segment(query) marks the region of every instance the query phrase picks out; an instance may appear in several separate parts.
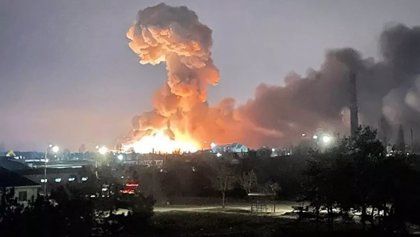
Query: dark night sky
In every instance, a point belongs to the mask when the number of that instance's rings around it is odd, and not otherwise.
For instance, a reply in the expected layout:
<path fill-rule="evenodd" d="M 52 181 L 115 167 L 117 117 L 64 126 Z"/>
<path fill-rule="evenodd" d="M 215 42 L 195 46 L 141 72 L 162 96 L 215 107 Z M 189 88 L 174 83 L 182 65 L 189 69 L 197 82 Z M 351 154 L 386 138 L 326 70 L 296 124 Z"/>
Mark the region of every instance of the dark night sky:
<path fill-rule="evenodd" d="M 131 127 L 130 122 L 135 114 L 151 109 L 151 94 L 166 80 L 164 65 L 155 66 L 138 64 L 136 56 L 128 48 L 125 33 L 135 19 L 138 10 L 162 2 L 133 0 L 118 1 L 104 0 L 0 0 L 0 107 L 2 112 L 0 118 L 0 142 L 4 142 L 7 148 L 26 150 L 41 150 L 49 143 L 56 143 L 71 149 L 76 149 L 83 143 L 91 147 L 100 144 L 112 145 L 116 138 L 126 134 Z M 319 68 L 326 49 L 351 46 L 359 50 L 366 56 L 378 57 L 378 36 L 386 24 L 398 22 L 411 26 L 420 24 L 420 1 L 383 1 L 269 1 L 210 1 L 165 1 L 170 5 L 185 5 L 196 12 L 201 21 L 213 30 L 213 51 L 214 61 L 221 73 L 221 83 L 210 90 L 209 101 L 214 103 L 227 96 L 231 96 L 242 102 L 253 96 L 254 89 L 259 83 L 282 84 L 284 76 L 292 70 L 304 74 L 309 67 Z"/>

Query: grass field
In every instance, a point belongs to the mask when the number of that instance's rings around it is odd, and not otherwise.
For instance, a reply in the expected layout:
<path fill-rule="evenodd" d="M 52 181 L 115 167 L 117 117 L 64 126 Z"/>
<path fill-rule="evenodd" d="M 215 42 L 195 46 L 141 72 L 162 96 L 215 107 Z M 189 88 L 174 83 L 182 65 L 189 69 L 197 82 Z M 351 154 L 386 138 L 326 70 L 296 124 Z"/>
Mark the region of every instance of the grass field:
<path fill-rule="evenodd" d="M 263 236 L 357 236 L 385 236 L 384 233 L 366 232 L 362 232 L 360 225 L 354 224 L 335 224 L 333 228 L 325 224 L 317 224 L 312 221 L 300 222 L 294 219 L 286 218 L 280 216 L 262 215 L 256 215 L 235 210 L 229 210 L 217 211 L 216 210 L 207 212 L 173 211 L 159 212 L 151 219 L 154 227 L 153 236 Z"/>
<path fill-rule="evenodd" d="M 291 213 L 293 209 L 292 206 L 298 204 L 291 202 L 282 202 L 276 204 L 276 213 L 271 212 L 265 213 L 251 213 L 249 204 L 240 203 L 232 204 L 223 209 L 220 205 L 209 204 L 205 205 L 159 205 L 154 208 L 155 213 L 151 221 L 152 227 L 148 236 L 251 236 L 312 236 L 367 236 L 371 237 L 380 236 L 399 236 L 376 232 L 372 230 L 362 231 L 362 226 L 355 222 L 346 222 L 348 223 L 335 222 L 333 226 L 329 225 L 325 222 L 316 222 L 314 219 L 297 221 L 297 214 Z"/>

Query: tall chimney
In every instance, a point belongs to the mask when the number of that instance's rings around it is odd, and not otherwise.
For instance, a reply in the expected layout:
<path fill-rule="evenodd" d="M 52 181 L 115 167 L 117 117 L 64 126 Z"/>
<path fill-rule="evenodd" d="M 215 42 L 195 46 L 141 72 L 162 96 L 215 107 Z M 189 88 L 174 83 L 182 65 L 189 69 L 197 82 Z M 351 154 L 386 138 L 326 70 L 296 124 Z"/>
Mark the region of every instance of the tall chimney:
<path fill-rule="evenodd" d="M 389 142 L 389 138 L 390 128 L 388 123 L 384 115 L 382 115 L 379 121 L 378 134 L 379 139 L 380 139 L 385 147 L 387 146 Z"/>
<path fill-rule="evenodd" d="M 350 120 L 351 136 L 355 136 L 357 132 L 359 124 L 358 118 L 358 114 L 357 95 L 356 76 L 356 74 L 352 71 L 351 70 L 349 74 L 350 88 L 350 106 L 349 104 L 350 110 Z"/>
<path fill-rule="evenodd" d="M 414 154 L 414 137 L 413 128 L 411 128 L 410 131 L 410 139 L 411 153 Z"/>
<path fill-rule="evenodd" d="M 397 140 L 396 141 L 396 145 L 397 151 L 402 152 L 404 155 L 405 151 L 405 141 L 404 130 L 402 124 L 399 125 Z"/>

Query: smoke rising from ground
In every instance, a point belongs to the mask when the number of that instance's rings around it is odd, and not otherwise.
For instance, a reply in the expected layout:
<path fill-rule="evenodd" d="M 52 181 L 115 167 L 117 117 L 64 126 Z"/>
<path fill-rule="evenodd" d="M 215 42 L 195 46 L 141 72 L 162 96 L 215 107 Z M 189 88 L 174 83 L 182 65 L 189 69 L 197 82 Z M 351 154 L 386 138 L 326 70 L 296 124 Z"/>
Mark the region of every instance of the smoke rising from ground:
<path fill-rule="evenodd" d="M 207 102 L 207 87 L 216 84 L 219 80 L 219 73 L 212 61 L 210 49 L 212 44 L 211 29 L 199 22 L 197 15 L 186 7 L 174 7 L 161 4 L 139 11 L 137 22 L 129 29 L 127 36 L 130 40 L 130 48 L 138 55 L 142 64 L 151 64 L 166 63 L 167 73 L 167 82 L 155 95 L 153 99 L 154 110 L 133 118 L 134 130 L 130 137 L 133 141 L 156 130 L 165 129 L 169 135 L 175 138 L 182 134 L 193 138 L 205 146 L 214 141 L 220 143 L 240 142 L 252 147 L 295 144 L 302 139 L 302 134 L 312 134 L 318 130 L 349 134 L 349 72 L 356 72 L 360 120 L 362 124 L 378 127 L 381 120 L 381 128 L 388 127 L 390 131 L 401 123 L 405 129 L 413 128 L 415 132 L 420 133 L 420 46 L 420 28 L 395 25 L 385 29 L 380 38 L 380 48 L 383 59 L 376 61 L 372 58 L 363 58 L 355 49 L 349 48 L 328 50 L 320 70 L 309 69 L 306 75 L 302 76 L 292 72 L 285 79 L 285 84 L 280 86 L 262 84 L 257 87 L 253 98 L 238 106 L 232 97 L 225 99 L 215 106 L 209 106 Z M 386 132 L 385 136 L 392 138 L 393 134 Z"/>

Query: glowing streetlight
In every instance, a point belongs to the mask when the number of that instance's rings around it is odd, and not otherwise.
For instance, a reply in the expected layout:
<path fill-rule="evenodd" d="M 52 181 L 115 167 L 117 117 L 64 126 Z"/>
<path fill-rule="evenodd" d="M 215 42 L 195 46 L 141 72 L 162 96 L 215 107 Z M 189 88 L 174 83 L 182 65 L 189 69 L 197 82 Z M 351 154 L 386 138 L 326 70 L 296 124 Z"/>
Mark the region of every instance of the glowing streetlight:
<path fill-rule="evenodd" d="M 102 155 L 106 155 L 109 151 L 109 150 L 106 146 L 102 146 L 98 148 L 98 152 Z"/>
<path fill-rule="evenodd" d="M 315 141 L 316 139 L 317 141 L 318 137 L 317 135 L 313 135 L 312 139 L 313 138 Z"/>
<path fill-rule="evenodd" d="M 51 147 L 51 151 L 54 153 L 57 153 L 59 151 L 59 147 L 56 145 L 55 145 Z"/>
<path fill-rule="evenodd" d="M 97 152 L 101 155 L 105 157 L 109 151 L 109 150 L 106 146 L 102 145 L 103 146 L 96 146 Z M 95 175 L 97 179 L 99 177 L 98 172 L 98 159 L 99 159 L 103 160 L 102 159 L 98 157 L 95 157 L 94 162 L 95 160 Z"/>
<path fill-rule="evenodd" d="M 332 142 L 333 138 L 329 135 L 326 134 L 322 136 L 322 141 L 324 145 L 328 145 Z"/>

